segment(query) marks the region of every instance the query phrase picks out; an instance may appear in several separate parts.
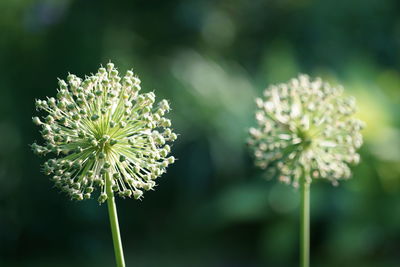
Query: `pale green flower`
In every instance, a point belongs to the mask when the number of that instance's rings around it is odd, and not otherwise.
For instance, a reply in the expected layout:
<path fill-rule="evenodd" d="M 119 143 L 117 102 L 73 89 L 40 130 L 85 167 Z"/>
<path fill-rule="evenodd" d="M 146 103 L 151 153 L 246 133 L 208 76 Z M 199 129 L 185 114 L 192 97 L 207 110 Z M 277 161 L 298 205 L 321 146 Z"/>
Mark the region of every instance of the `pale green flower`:
<path fill-rule="evenodd" d="M 44 163 L 43 170 L 45 174 L 51 175 L 55 185 L 74 199 L 79 200 L 90 198 L 96 188 L 100 190 L 98 199 L 101 204 L 107 199 L 106 188 L 107 176 L 112 177 L 111 182 L 113 191 L 124 197 L 140 198 L 144 190 L 153 189 L 156 184 L 154 180 L 165 172 L 168 165 L 174 162 L 174 156 L 168 156 L 171 149 L 167 142 L 176 140 L 177 135 L 170 129 L 171 121 L 163 117 L 170 110 L 169 103 L 164 99 L 154 107 L 155 97 L 153 92 L 140 94 L 140 80 L 129 70 L 121 80 L 117 70 L 112 63 L 108 63 L 106 68 L 101 67 L 96 74 L 81 79 L 72 74 L 68 75 L 67 82 L 60 80 L 57 98 L 50 97 L 45 100 L 36 100 L 36 108 L 49 113 L 42 118 L 34 117 L 33 122 L 42 127 L 41 133 L 45 141 L 45 145 L 32 144 L 33 151 L 39 155 L 53 154 L 57 156 Z"/>
<path fill-rule="evenodd" d="M 266 170 L 269 177 L 278 177 L 280 181 L 297 186 L 302 175 L 304 175 L 307 182 L 311 182 L 312 178 L 325 178 L 336 184 L 339 179 L 346 179 L 352 175 L 348 164 L 357 164 L 360 158 L 356 151 L 363 143 L 360 131 L 363 127 L 363 123 L 353 117 L 355 110 L 355 99 L 350 97 L 344 97 L 342 87 L 333 87 L 319 79 L 311 80 L 307 75 L 301 75 L 285 84 L 273 85 L 264 91 L 264 97 L 256 99 L 257 108 L 256 117 L 258 126 L 249 130 L 250 136 L 248 143 L 254 152 L 255 164 L 259 167 Z"/>

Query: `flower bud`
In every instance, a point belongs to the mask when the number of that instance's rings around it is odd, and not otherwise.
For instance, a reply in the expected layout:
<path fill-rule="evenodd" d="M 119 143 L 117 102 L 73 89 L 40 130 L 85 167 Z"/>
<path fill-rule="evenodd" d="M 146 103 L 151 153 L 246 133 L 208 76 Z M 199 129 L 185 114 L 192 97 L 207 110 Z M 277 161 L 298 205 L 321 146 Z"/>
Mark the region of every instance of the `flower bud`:
<path fill-rule="evenodd" d="M 105 193 L 101 193 L 99 197 L 98 198 L 98 202 L 100 203 L 104 203 L 107 199 L 108 198 L 106 194 Z"/>
<path fill-rule="evenodd" d="M 32 120 L 35 125 L 41 125 L 42 123 L 39 118 L 40 117 L 33 117 Z"/>
<path fill-rule="evenodd" d="M 141 190 L 135 190 L 133 193 L 134 198 L 136 199 L 140 199 L 142 197 L 143 193 Z"/>

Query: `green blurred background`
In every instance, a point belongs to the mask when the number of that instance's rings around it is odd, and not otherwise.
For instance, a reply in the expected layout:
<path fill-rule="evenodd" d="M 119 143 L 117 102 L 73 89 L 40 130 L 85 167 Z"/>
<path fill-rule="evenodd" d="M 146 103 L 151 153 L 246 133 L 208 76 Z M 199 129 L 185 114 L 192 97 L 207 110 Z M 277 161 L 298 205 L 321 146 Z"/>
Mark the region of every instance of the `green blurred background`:
<path fill-rule="evenodd" d="M 57 77 L 66 78 L 68 71 L 81 76 L 97 71 L 98 66 L 112 60 L 122 72 L 132 68 L 141 78 L 144 92 L 154 90 L 158 99 L 169 98 L 173 110 L 170 116 L 179 138 L 173 148 L 173 154 L 179 159 L 159 181 L 158 190 L 146 193 L 143 201 L 118 199 L 120 223 L 128 266 L 219 267 L 296 266 L 298 259 L 298 193 L 295 189 L 265 179 L 263 173 L 254 168 L 245 144 L 248 127 L 254 125 L 254 99 L 270 83 L 283 82 L 300 72 L 322 77 L 334 83 L 342 83 L 349 94 L 357 96 L 360 109 L 359 117 L 366 121 L 365 144 L 361 150 L 362 163 L 354 169 L 354 178 L 335 188 L 323 180 L 312 184 L 312 266 L 342 266 L 384 267 L 400 266 L 400 58 L 400 1 L 396 0 L 250 0 L 97 1 L 93 0 L 0 0 L 0 266 L 114 266 L 114 257 L 106 205 L 99 206 L 97 201 L 72 202 L 53 188 L 53 184 L 39 171 L 42 160 L 32 154 L 28 145 L 36 140 L 41 141 L 38 130 L 31 122 L 34 112 L 34 99 L 56 95 Z"/>

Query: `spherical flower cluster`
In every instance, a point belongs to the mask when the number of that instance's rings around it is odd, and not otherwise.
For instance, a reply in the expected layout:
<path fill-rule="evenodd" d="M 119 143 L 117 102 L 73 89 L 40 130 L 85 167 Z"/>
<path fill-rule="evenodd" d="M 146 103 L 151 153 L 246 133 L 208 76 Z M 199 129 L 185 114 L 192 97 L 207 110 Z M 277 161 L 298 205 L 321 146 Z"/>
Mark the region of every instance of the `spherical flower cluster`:
<path fill-rule="evenodd" d="M 113 63 L 108 63 L 106 68 L 101 67 L 96 74 L 82 79 L 72 74 L 68 74 L 67 81 L 59 80 L 59 87 L 56 99 L 52 97 L 42 100 L 36 100 L 36 109 L 48 112 L 47 116 L 33 118 L 33 122 L 42 128 L 41 133 L 45 141 L 45 145 L 32 144 L 33 151 L 38 155 L 55 154 L 55 158 L 50 159 L 42 165 L 44 173 L 52 176 L 55 185 L 74 199 L 79 200 L 90 198 L 96 188 L 100 190 L 98 199 L 100 203 L 106 201 L 108 196 L 105 188 L 110 187 L 112 191 L 123 197 L 141 198 L 143 191 L 152 189 L 155 185 L 155 179 L 166 172 L 166 167 L 175 161 L 173 156 L 168 156 L 171 149 L 167 142 L 176 140 L 177 136 L 170 128 L 172 122 L 163 116 L 170 110 L 169 103 L 164 99 L 155 106 L 155 96 L 153 92 L 140 94 L 140 80 L 129 70 L 122 79 Z"/>
<path fill-rule="evenodd" d="M 336 186 L 338 179 L 346 179 L 352 175 L 348 164 L 357 164 L 360 158 L 356 151 L 362 144 L 362 136 L 360 131 L 363 127 L 363 122 L 352 117 L 355 112 L 355 99 L 342 96 L 343 87 L 333 87 L 319 79 L 311 80 L 307 75 L 301 75 L 286 84 L 272 85 L 264 91 L 264 98 L 256 98 L 257 107 L 256 118 L 258 126 L 249 130 L 250 136 L 248 143 L 254 152 L 256 166 L 266 170 L 269 177 L 278 177 L 280 181 L 297 186 L 302 176 L 309 184 L 313 178 L 324 178 L 329 180 Z"/>

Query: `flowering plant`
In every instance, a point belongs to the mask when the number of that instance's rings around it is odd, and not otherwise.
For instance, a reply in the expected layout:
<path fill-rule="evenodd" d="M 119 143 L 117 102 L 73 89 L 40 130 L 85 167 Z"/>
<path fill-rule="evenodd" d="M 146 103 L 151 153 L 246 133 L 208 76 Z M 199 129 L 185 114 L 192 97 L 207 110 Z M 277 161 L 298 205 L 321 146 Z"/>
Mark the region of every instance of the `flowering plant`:
<path fill-rule="evenodd" d="M 67 82 L 59 79 L 59 87 L 56 99 L 52 97 L 42 100 L 36 100 L 36 108 L 46 112 L 48 116 L 32 118 L 34 123 L 42 127 L 41 133 L 45 141 L 45 145 L 32 144 L 33 151 L 39 155 L 52 154 L 56 156 L 46 161 L 43 166 L 44 173 L 51 176 L 56 186 L 75 200 L 89 199 L 97 188 L 99 192 L 98 201 L 102 203 L 108 200 L 108 204 L 115 247 L 119 266 L 124 266 L 114 199 L 115 192 L 122 197 L 133 197 L 137 199 L 141 198 L 144 190 L 153 189 L 156 184 L 154 180 L 166 172 L 166 167 L 175 161 L 174 156 L 168 156 L 171 149 L 167 143 L 175 140 L 178 136 L 170 130 L 171 121 L 163 116 L 170 110 L 169 103 L 164 99 L 155 106 L 155 96 L 153 92 L 141 94 L 140 80 L 130 70 L 121 78 L 113 63 L 108 63 L 106 68 L 101 67 L 96 74 L 86 77 L 82 79 L 72 74 L 68 75 Z"/>
<path fill-rule="evenodd" d="M 309 267 L 309 216 L 310 186 L 312 179 L 323 178 L 329 180 L 336 186 L 339 179 L 347 179 L 352 175 L 348 164 L 358 164 L 360 157 L 356 150 L 362 146 L 362 136 L 360 132 L 363 127 L 363 122 L 353 117 L 356 110 L 354 98 L 343 96 L 343 88 L 339 86 L 333 87 L 319 78 L 312 80 L 306 75 L 301 75 L 285 84 L 273 85 L 264 91 L 264 98 L 256 98 L 257 109 L 256 113 L 257 127 L 250 128 L 248 143 L 253 150 L 255 158 L 255 164 L 266 171 L 268 177 L 279 177 L 279 181 L 296 186 L 300 186 L 301 192 L 300 231 L 300 266 Z"/>

